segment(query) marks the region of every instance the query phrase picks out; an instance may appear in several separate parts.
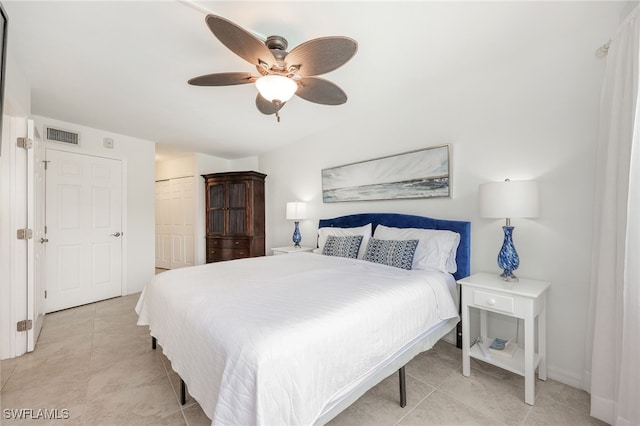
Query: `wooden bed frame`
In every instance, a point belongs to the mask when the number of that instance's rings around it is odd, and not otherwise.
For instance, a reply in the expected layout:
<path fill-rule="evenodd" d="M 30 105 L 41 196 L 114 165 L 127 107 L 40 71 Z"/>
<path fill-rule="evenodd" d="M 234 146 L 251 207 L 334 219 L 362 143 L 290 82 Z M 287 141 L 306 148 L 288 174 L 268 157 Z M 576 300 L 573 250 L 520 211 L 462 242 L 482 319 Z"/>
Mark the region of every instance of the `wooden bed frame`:
<path fill-rule="evenodd" d="M 330 219 L 320 219 L 318 228 L 327 227 L 347 228 L 363 226 L 371 223 L 373 233 L 378 225 L 401 228 L 417 228 L 454 231 L 460 235 L 460 242 L 456 253 L 457 271 L 453 275 L 456 281 L 470 275 L 470 237 L 471 233 L 470 222 L 447 220 L 411 215 L 388 213 L 367 213 L 342 216 Z M 404 408 L 406 404 L 406 392 L 405 365 L 398 369 L 399 382 L 400 406 Z M 181 388 L 180 402 L 183 406 L 186 402 L 186 383 L 180 378 Z M 461 349 L 462 336 L 460 323 L 457 324 L 456 346 Z M 152 349 L 156 350 L 157 340 L 152 335 Z"/>

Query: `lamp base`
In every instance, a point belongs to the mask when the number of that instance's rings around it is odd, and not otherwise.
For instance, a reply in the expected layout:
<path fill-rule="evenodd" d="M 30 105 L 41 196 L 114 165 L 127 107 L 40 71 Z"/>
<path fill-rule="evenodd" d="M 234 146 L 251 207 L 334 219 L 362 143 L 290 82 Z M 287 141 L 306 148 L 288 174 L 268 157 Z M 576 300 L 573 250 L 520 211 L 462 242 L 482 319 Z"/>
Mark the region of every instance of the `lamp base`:
<path fill-rule="evenodd" d="M 517 282 L 518 278 L 512 272 L 517 269 L 519 265 L 519 257 L 513 244 L 512 235 L 514 227 L 510 226 L 503 226 L 504 236 L 504 241 L 501 249 L 498 255 L 498 266 L 504 271 L 499 277 L 508 282 Z"/>
<path fill-rule="evenodd" d="M 300 244 L 302 237 L 301 239 L 301 234 L 299 228 L 299 223 L 300 222 L 296 221 L 294 222 L 295 226 L 294 231 L 292 238 L 293 243 L 294 241 L 294 247 L 298 248 L 301 247 Z"/>
<path fill-rule="evenodd" d="M 499 275 L 500 279 L 501 277 L 504 281 L 509 282 L 518 282 L 519 280 L 520 279 L 511 272 L 508 272 L 506 271 Z"/>

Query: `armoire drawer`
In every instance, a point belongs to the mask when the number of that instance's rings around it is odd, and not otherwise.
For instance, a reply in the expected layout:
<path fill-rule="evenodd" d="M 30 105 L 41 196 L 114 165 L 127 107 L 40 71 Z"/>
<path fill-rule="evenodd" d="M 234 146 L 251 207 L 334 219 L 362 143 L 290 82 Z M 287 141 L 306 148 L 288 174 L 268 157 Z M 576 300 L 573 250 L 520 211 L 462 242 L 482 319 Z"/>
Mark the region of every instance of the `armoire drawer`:
<path fill-rule="evenodd" d="M 222 249 L 214 248 L 209 248 L 207 251 L 207 262 L 214 262 L 228 260 L 246 258 L 250 257 L 250 252 L 249 248 L 242 248 L 234 249 L 220 248 Z"/>
<path fill-rule="evenodd" d="M 250 242 L 248 238 L 209 238 L 207 241 L 207 246 L 211 248 L 226 248 L 230 249 L 235 248 L 250 248 Z"/>

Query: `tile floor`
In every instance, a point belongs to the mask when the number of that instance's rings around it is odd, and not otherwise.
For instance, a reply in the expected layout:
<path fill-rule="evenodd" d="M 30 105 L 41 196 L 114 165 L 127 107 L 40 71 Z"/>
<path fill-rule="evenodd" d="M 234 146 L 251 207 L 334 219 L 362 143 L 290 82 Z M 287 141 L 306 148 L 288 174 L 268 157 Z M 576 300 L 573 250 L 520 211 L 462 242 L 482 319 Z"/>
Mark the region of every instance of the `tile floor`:
<path fill-rule="evenodd" d="M 195 401 L 189 397 L 185 406 L 179 404 L 179 378 L 160 349 L 152 351 L 147 327 L 135 326 L 137 316 L 133 310 L 139 295 L 131 295 L 54 313 L 47 316 L 36 350 L 21 357 L 1 362 L 1 424 L 70 425 L 209 425 L 210 421 Z M 551 380 L 544 382 L 538 381 L 536 405 L 531 407 L 523 402 L 523 378 L 474 360 L 471 378 L 461 376 L 461 351 L 446 342 L 440 342 L 432 350 L 418 356 L 406 366 L 408 403 L 404 409 L 399 407 L 397 374 L 393 375 L 371 390 L 331 422 L 332 426 L 345 425 L 593 425 L 602 423 L 588 416 L 590 399 L 586 393 Z M 38 409 L 58 409 L 59 418 L 68 410 L 69 419 L 53 421 L 8 419 L 6 409 L 32 409 L 35 417 Z"/>

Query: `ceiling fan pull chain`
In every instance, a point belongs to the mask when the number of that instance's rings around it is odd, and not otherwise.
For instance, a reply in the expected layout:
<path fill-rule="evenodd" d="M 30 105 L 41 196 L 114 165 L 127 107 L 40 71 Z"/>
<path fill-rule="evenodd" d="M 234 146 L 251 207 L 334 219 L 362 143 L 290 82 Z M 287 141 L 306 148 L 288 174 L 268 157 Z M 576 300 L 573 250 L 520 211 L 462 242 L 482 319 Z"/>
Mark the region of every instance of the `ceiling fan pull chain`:
<path fill-rule="evenodd" d="M 279 124 L 280 120 L 279 111 L 276 111 L 275 116 L 276 114 L 277 121 Z"/>

